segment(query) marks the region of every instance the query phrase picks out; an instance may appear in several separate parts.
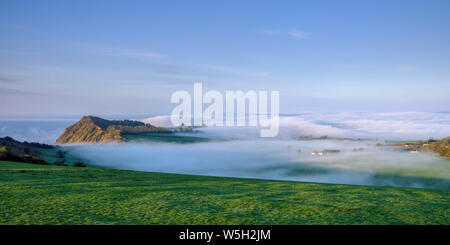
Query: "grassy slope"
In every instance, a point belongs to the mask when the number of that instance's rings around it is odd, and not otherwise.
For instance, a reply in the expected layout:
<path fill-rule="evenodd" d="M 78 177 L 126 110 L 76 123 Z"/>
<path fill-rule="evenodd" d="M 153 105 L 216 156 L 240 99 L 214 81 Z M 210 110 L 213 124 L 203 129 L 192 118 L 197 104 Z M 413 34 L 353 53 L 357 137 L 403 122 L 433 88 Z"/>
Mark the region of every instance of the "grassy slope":
<path fill-rule="evenodd" d="M 0 224 L 446 224 L 450 224 L 449 191 L 378 187 L 321 184 L 245 179 L 210 177 L 103 169 L 44 166 L 11 162 L 0 162 Z"/>

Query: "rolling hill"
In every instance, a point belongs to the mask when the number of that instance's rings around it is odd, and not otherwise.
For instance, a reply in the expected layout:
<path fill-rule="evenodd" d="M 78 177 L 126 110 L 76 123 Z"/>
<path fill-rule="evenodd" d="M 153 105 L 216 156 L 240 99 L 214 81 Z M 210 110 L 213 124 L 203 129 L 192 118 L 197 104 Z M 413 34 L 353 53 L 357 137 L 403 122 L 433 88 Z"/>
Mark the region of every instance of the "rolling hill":
<path fill-rule="evenodd" d="M 0 213 L 0 224 L 209 224 L 380 224 L 450 224 L 449 190 L 440 190 L 326 184 L 265 180 L 199 176 L 91 168 L 82 168 L 38 165 L 4 161 L 0 161 L 0 205 L 3 209 Z"/>
<path fill-rule="evenodd" d="M 80 143 L 96 143 L 117 142 L 124 141 L 123 134 L 134 134 L 154 132 L 166 132 L 170 130 L 157 127 L 137 121 L 123 120 L 108 120 L 92 116 L 83 116 L 79 121 L 65 129 L 65 130 L 55 142 L 55 144 Z"/>

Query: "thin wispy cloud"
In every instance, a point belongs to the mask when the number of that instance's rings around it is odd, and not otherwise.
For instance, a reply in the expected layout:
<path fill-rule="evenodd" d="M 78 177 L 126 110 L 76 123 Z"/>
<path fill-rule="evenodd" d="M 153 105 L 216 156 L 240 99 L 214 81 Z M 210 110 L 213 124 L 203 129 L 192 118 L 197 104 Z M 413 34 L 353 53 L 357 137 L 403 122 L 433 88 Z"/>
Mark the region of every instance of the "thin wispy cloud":
<path fill-rule="evenodd" d="M 268 29 L 262 31 L 259 33 L 266 35 L 274 35 L 285 36 L 289 36 L 298 39 L 309 39 L 310 37 L 310 33 L 301 30 L 293 29 L 292 29 L 288 31 L 280 31 Z"/>
<path fill-rule="evenodd" d="M 227 66 L 208 64 L 198 64 L 200 67 L 220 72 L 231 73 L 240 75 L 244 75 L 259 76 L 264 77 L 268 76 L 272 73 L 268 71 L 258 71 L 246 69 L 239 68 Z"/>
<path fill-rule="evenodd" d="M 19 81 L 18 79 L 3 75 L 0 75 L 0 83 L 13 83 Z"/>
<path fill-rule="evenodd" d="M 118 56 L 127 57 L 144 58 L 157 58 L 159 59 L 164 58 L 168 58 L 168 56 L 152 52 L 140 51 L 128 51 L 124 52 L 110 53 L 111 56 Z"/>
<path fill-rule="evenodd" d="M 4 88 L 0 88 L 0 95 L 22 95 L 26 96 L 33 95 L 38 95 L 47 96 L 51 94 L 45 94 L 37 92 L 21 91 L 23 90 L 14 89 Z"/>
<path fill-rule="evenodd" d="M 0 55 L 33 55 L 37 53 L 29 52 L 20 51 L 6 50 L 0 50 Z"/>
<path fill-rule="evenodd" d="M 288 36 L 289 35 L 295 38 L 300 39 L 308 39 L 310 36 L 310 34 L 306 32 L 298 30 L 291 30 L 288 32 Z"/>
<path fill-rule="evenodd" d="M 395 72 L 401 72 L 405 73 L 408 72 L 412 72 L 416 71 L 416 68 L 412 66 L 406 65 L 401 65 L 403 66 L 398 66 L 393 68 L 392 70 Z"/>
<path fill-rule="evenodd" d="M 6 25 L 10 28 L 12 28 L 20 31 L 32 33 L 46 33 L 41 30 L 37 29 L 37 28 L 26 25 L 18 24 L 8 24 L 10 25 Z"/>
<path fill-rule="evenodd" d="M 137 58 L 157 58 L 155 59 L 169 58 L 169 56 L 152 51 L 139 49 L 136 48 L 112 46 L 104 44 L 97 44 L 80 42 L 76 42 L 72 44 L 80 49 L 92 52 L 93 53 L 102 55 L 107 56 L 124 57 Z"/>

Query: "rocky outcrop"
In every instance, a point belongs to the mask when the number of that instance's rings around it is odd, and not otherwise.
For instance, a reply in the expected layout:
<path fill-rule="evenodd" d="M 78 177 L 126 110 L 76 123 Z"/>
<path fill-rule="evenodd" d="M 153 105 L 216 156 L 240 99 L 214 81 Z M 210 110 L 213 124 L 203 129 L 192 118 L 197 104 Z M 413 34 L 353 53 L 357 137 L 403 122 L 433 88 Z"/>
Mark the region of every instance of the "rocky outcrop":
<path fill-rule="evenodd" d="M 90 116 L 83 116 L 78 122 L 67 128 L 59 138 L 55 142 L 55 144 L 80 143 L 97 143 L 116 142 L 123 141 L 123 134 L 134 134 L 150 132 L 156 132 L 164 130 L 164 129 L 152 126 L 153 125 L 143 123 L 138 121 L 122 120 L 106 120 L 98 117 Z"/>

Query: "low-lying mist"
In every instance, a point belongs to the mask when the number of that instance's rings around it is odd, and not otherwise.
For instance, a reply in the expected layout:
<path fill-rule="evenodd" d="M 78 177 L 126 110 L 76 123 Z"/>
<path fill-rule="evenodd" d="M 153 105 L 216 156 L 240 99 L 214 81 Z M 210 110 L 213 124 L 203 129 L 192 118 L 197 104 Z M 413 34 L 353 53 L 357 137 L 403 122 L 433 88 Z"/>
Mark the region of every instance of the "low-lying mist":
<path fill-rule="evenodd" d="M 386 146 L 377 146 L 377 141 L 371 140 L 300 140 L 240 139 L 238 140 L 214 141 L 202 143 L 187 144 L 165 143 L 132 143 L 101 145 L 78 145 L 68 147 L 71 152 L 84 158 L 92 164 L 105 167 L 121 169 L 144 171 L 201 175 L 268 179 L 347 184 L 450 189 L 450 172 L 449 161 L 431 153 L 410 153 Z M 325 149 L 332 149 L 341 151 L 322 156 L 311 155 L 311 151 L 321 151 Z"/>
<path fill-rule="evenodd" d="M 386 144 L 385 140 L 415 140 L 433 137 L 438 139 L 450 136 L 450 113 L 408 112 L 377 113 L 363 112 L 345 112 L 323 113 L 312 112 L 280 117 L 280 135 L 275 138 L 259 138 L 259 129 L 252 127 L 221 127 L 201 128 L 199 132 L 189 136 L 211 139 L 207 142 L 182 144 L 163 142 L 128 143 L 101 145 L 82 145 L 66 146 L 67 150 L 83 158 L 88 162 L 95 165 L 112 168 L 173 173 L 301 181 L 366 185 L 379 185 L 450 189 L 450 160 L 442 158 L 436 154 L 423 152 L 413 153 Z M 10 136 L 22 140 L 51 143 L 73 122 L 26 122 L 0 121 L 0 136 Z M 159 116 L 141 120 L 157 126 L 170 126 L 169 116 Z M 314 151 L 322 151 L 326 149 L 340 151 L 322 156 L 310 154 Z M 323 136 L 328 136 L 328 139 L 312 139 Z"/>

